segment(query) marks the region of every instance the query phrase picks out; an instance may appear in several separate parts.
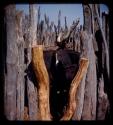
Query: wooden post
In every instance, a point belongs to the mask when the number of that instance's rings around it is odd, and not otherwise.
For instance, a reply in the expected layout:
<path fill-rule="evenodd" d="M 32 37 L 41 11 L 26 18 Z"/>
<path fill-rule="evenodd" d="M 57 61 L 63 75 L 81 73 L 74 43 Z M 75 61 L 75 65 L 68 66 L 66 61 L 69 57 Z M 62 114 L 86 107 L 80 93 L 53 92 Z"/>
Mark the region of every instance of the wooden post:
<path fill-rule="evenodd" d="M 102 28 L 100 21 L 99 14 L 97 9 L 97 5 L 95 5 L 95 8 L 97 19 L 98 24 L 101 31 L 102 36 L 104 45 L 104 50 L 105 48 L 104 52 L 105 50 L 105 61 L 107 70 L 108 78 L 109 76 L 110 71 L 109 64 L 110 64 L 109 61 L 109 52 L 107 42 Z"/>
<path fill-rule="evenodd" d="M 61 27 L 61 10 L 59 10 L 58 17 L 58 35 L 60 33 Z"/>
<path fill-rule="evenodd" d="M 82 113 L 83 109 L 84 100 L 85 86 L 85 81 L 87 72 L 83 77 L 83 79 L 81 81 L 79 86 L 78 87 L 77 93 L 76 96 L 76 110 L 72 118 L 72 120 L 81 120 Z M 81 43 L 85 41 L 81 41 L 81 40 L 80 38 L 81 50 L 81 57 L 87 57 L 86 52 L 85 48 L 84 50 L 83 47 L 84 49 L 84 45 L 85 44 Z M 82 33 L 82 29 L 79 35 L 80 37 L 81 35 L 80 34 Z"/>
<path fill-rule="evenodd" d="M 109 106 L 109 102 L 107 94 L 104 92 L 104 83 L 103 74 L 99 80 L 98 91 L 98 101 L 97 114 L 97 120 L 104 120 L 106 116 L 106 112 L 107 112 Z"/>
<path fill-rule="evenodd" d="M 79 67 L 78 71 L 71 84 L 69 92 L 69 96 L 68 105 L 66 111 L 65 113 L 64 111 L 64 116 L 60 119 L 63 120 L 70 120 L 71 119 L 73 115 L 76 110 L 76 101 L 75 97 L 76 95 L 77 89 L 82 79 L 86 73 L 87 72 L 88 64 L 89 63 L 87 59 L 85 58 L 81 58 L 80 61 Z"/>
<path fill-rule="evenodd" d="M 6 62 L 5 77 L 5 82 L 4 97 L 5 113 L 6 118 L 9 120 L 16 120 L 16 86 L 18 74 L 18 66 L 17 68 L 18 60 L 18 56 L 17 58 L 18 52 L 17 44 L 16 33 L 16 27 L 15 23 L 16 25 L 15 18 L 16 10 L 15 5 L 8 5 L 5 9 L 5 13 L 6 29 L 7 33 L 6 37 L 7 41 L 6 41 L 7 43 L 6 44 L 7 48 L 6 53 L 6 60 L 5 64 Z"/>
<path fill-rule="evenodd" d="M 90 33 L 92 33 L 91 24 L 92 26 L 91 14 L 91 10 L 89 9 L 91 9 L 89 5 L 83 5 L 84 19 L 84 24 L 85 30 L 86 30 Z"/>
<path fill-rule="evenodd" d="M 93 41 L 93 36 L 86 31 L 83 31 L 81 35 L 83 49 L 84 51 L 84 55 L 81 56 L 86 57 L 89 59 L 89 65 L 88 70 L 86 75 L 85 84 L 84 102 L 82 114 L 82 119 L 87 120 L 95 120 L 96 118 L 96 111 L 97 95 L 97 81 L 96 66 L 96 61 L 93 45 L 92 39 Z"/>
<path fill-rule="evenodd" d="M 29 18 L 30 22 L 29 21 L 30 25 L 30 29 L 29 36 L 29 41 L 27 51 L 28 62 L 27 65 L 27 86 L 28 98 L 28 102 L 29 110 L 28 108 L 29 113 L 29 117 L 30 119 L 28 120 L 37 120 L 37 114 L 38 116 L 37 111 L 38 110 L 37 107 L 38 105 L 37 100 L 36 87 L 34 85 L 33 80 L 32 82 L 33 77 L 31 63 L 32 54 L 31 53 L 31 45 L 32 45 L 36 44 L 37 40 L 36 42 L 36 30 L 37 26 L 36 25 L 37 21 L 34 19 L 38 17 L 35 17 L 36 13 L 36 11 L 34 5 L 29 5 L 29 9 L 30 19 Z M 26 42 L 28 42 L 27 40 Z"/>
<path fill-rule="evenodd" d="M 16 55 L 18 58 L 17 64 L 18 72 L 17 83 L 17 87 L 16 92 L 17 90 L 17 96 L 16 100 L 17 102 L 16 101 L 17 105 L 17 115 L 16 113 L 17 120 L 24 120 L 24 95 L 25 97 L 24 92 L 25 87 L 24 72 L 24 42 L 22 29 L 23 17 L 23 12 L 19 11 L 17 11 L 16 16 L 16 27 L 17 39 L 18 55 Z"/>
<path fill-rule="evenodd" d="M 36 76 L 38 83 L 38 87 L 37 85 L 38 91 L 38 95 L 37 95 L 39 102 L 38 112 L 40 113 L 40 119 L 38 120 L 51 120 L 50 110 L 49 99 L 49 78 L 47 70 L 45 64 L 43 57 L 43 46 L 41 45 L 36 46 L 38 47 L 33 47 L 32 50 L 32 62 L 33 66 Z"/>

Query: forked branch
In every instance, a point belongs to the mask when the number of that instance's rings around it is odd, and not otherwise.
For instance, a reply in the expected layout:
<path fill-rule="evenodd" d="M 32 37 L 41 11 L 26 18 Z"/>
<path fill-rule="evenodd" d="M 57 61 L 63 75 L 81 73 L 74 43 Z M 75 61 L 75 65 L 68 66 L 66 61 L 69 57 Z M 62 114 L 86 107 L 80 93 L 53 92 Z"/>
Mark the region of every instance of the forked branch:
<path fill-rule="evenodd" d="M 40 120 L 51 120 L 50 108 L 49 99 L 49 78 L 47 70 L 44 62 L 43 55 L 43 47 L 42 45 L 38 45 L 38 46 L 32 48 L 32 62 L 35 73 L 38 83 L 38 97 L 39 107 L 38 111 L 40 114 Z M 69 99 L 67 109 L 65 113 L 64 111 L 64 116 L 60 119 L 63 120 L 70 120 L 75 111 L 76 107 L 76 102 L 75 97 L 77 89 L 78 86 L 87 70 L 89 62 L 88 59 L 84 58 L 81 58 L 80 62 L 79 69 L 71 84 L 69 94 Z"/>

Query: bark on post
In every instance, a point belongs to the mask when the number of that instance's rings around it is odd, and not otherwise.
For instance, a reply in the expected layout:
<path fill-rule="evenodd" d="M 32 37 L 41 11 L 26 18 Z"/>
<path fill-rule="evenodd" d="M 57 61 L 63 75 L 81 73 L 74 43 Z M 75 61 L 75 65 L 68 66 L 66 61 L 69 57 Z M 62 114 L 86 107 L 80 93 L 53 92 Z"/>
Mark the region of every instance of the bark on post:
<path fill-rule="evenodd" d="M 6 34 L 7 39 L 6 44 L 7 48 L 6 53 L 6 63 L 5 76 L 5 80 L 4 99 L 5 111 L 5 115 L 8 120 L 16 120 L 16 86 L 18 74 L 18 70 L 17 63 L 18 65 L 18 60 L 17 53 L 18 55 L 17 49 L 18 51 L 17 45 L 16 32 L 16 28 L 14 27 L 16 27 L 15 23 L 16 25 L 15 18 L 16 10 L 15 5 L 8 5 L 5 9 L 5 16 L 6 26 L 7 36 Z"/>
<path fill-rule="evenodd" d="M 29 10 L 30 20 L 29 18 L 30 22 L 29 21 L 30 25 L 29 38 L 29 41 L 27 51 L 28 60 L 27 67 L 27 87 L 28 97 L 29 115 L 30 120 L 37 120 L 37 105 L 38 107 L 37 100 L 36 87 L 34 85 L 33 81 L 31 80 L 33 77 L 33 75 L 31 71 L 32 70 L 31 63 L 32 54 L 31 53 L 31 46 L 35 44 L 36 44 L 37 40 L 36 42 L 36 31 L 37 25 L 36 27 L 37 21 L 34 19 L 38 17 L 34 16 L 36 15 L 36 11 L 34 5 L 29 5 Z M 28 42 L 27 40 L 26 42 Z"/>
<path fill-rule="evenodd" d="M 51 120 L 50 110 L 49 99 L 49 78 L 47 70 L 45 64 L 43 57 L 43 47 L 44 46 L 40 45 L 36 47 L 33 47 L 32 50 L 32 62 L 36 77 L 38 82 L 38 87 L 37 85 L 38 91 L 38 95 L 37 95 L 39 102 L 38 102 L 39 104 L 38 111 L 40 114 L 40 119 L 38 120 Z"/>
<path fill-rule="evenodd" d="M 25 87 L 24 72 L 24 42 L 22 29 L 23 13 L 24 12 L 18 11 L 17 10 L 16 17 L 16 29 L 17 37 L 16 35 L 17 39 L 18 55 L 17 54 L 18 59 L 17 66 L 18 70 L 17 85 L 17 90 L 16 88 L 17 92 L 17 100 L 16 98 L 17 104 L 17 116 L 16 116 L 17 118 L 15 119 L 19 120 L 23 120 L 24 118 L 24 95 L 25 97 L 24 92 Z"/>

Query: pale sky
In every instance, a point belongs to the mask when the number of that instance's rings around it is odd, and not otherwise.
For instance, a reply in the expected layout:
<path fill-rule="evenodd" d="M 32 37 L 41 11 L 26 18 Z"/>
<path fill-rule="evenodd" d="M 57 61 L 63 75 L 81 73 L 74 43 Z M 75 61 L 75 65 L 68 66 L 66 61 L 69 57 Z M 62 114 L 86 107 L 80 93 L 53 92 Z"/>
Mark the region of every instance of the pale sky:
<path fill-rule="evenodd" d="M 80 18 L 80 24 L 84 25 L 83 24 L 83 11 L 82 4 L 36 4 L 37 9 L 40 5 L 41 17 L 41 19 L 44 19 L 44 14 L 46 13 L 47 16 L 49 16 L 50 22 L 53 21 L 54 21 L 54 22 L 57 26 L 58 20 L 58 13 L 60 9 L 61 11 L 61 26 L 64 26 L 64 18 L 66 15 L 67 19 L 67 23 L 69 27 L 75 19 Z M 24 12 L 28 14 L 29 10 L 29 5 L 27 4 L 17 4 L 16 7 L 16 9 L 23 10 L 24 10 Z M 106 11 L 104 12 L 108 12 L 108 7 L 106 5 L 102 4 L 101 3 L 100 8 L 101 12 Z"/>

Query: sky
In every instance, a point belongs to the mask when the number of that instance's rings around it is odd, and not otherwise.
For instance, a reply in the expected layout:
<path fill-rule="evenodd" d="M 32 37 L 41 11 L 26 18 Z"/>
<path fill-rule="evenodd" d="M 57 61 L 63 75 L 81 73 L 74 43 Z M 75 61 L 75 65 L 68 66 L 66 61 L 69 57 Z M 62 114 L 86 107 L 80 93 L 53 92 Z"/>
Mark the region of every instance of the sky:
<path fill-rule="evenodd" d="M 41 19 L 44 19 L 44 14 L 46 13 L 47 16 L 49 16 L 50 22 L 53 21 L 54 21 L 55 24 L 59 23 L 58 22 L 58 13 L 60 9 L 61 11 L 61 26 L 64 26 L 64 18 L 66 15 L 67 19 L 67 23 L 69 27 L 75 19 L 76 20 L 78 18 L 80 18 L 80 25 L 83 25 L 83 11 L 82 4 L 37 4 L 34 6 L 36 6 L 38 10 L 39 5 L 40 7 L 41 15 Z M 17 4 L 16 7 L 16 9 L 20 10 L 24 10 L 24 13 L 28 14 L 29 10 L 29 5 L 27 4 Z M 102 4 L 100 6 L 100 11 L 102 12 L 106 11 L 104 12 L 108 12 L 108 7 L 106 5 Z"/>

